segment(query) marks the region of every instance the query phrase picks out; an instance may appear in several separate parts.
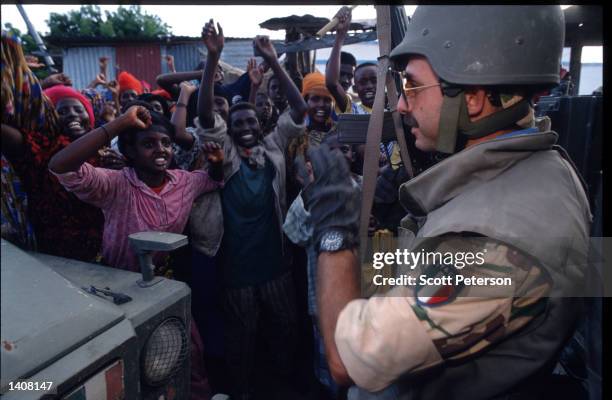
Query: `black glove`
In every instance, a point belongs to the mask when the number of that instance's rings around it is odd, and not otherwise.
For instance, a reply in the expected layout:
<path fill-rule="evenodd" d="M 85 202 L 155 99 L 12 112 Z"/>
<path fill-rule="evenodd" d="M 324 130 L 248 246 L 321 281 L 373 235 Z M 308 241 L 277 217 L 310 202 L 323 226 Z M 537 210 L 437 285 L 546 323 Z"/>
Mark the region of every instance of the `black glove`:
<path fill-rule="evenodd" d="M 316 249 L 318 250 L 322 236 L 329 231 L 338 231 L 344 236 L 344 243 L 343 248 L 353 248 L 359 244 L 360 188 L 353 184 L 350 171 L 345 158 L 338 150 L 332 151 L 325 143 L 315 149 L 309 149 L 308 154 L 311 163 L 314 176 L 314 182 L 309 174 L 303 157 L 296 157 L 296 165 L 297 171 L 306 186 L 302 192 L 305 208 L 310 212 L 313 228 L 313 237 Z"/>

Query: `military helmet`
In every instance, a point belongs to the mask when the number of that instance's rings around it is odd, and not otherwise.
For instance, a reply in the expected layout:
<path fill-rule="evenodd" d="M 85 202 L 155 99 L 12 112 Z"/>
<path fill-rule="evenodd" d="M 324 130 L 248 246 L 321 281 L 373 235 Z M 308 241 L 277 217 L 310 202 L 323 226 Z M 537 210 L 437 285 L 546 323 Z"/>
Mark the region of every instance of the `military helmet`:
<path fill-rule="evenodd" d="M 438 76 L 444 81 L 458 85 L 493 85 L 497 86 L 514 85 L 554 85 L 559 83 L 559 69 L 564 41 L 564 13 L 558 5 L 538 6 L 513 6 L 421 6 L 417 7 L 407 27 L 403 41 L 391 51 L 390 60 L 399 68 L 405 67 L 405 55 L 424 55 Z"/>

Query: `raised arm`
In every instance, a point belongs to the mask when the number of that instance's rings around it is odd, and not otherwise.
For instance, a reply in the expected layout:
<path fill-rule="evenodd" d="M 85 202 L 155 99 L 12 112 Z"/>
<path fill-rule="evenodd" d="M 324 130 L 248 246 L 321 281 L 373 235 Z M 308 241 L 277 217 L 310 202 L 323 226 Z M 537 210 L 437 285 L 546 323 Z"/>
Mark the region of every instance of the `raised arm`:
<path fill-rule="evenodd" d="M 202 127 L 206 129 L 214 127 L 213 103 L 214 99 L 213 93 L 214 87 L 214 78 L 217 67 L 224 44 L 224 39 L 222 27 L 217 23 L 218 32 L 215 28 L 212 18 L 205 25 L 202 32 L 203 41 L 207 49 L 207 56 L 206 65 L 202 77 L 198 97 L 198 103 L 197 107 L 199 120 Z"/>
<path fill-rule="evenodd" d="M 168 70 L 171 73 L 175 73 L 177 72 L 175 67 L 174 60 L 174 56 L 172 55 L 166 55 L 165 58 Z"/>
<path fill-rule="evenodd" d="M 254 44 L 266 62 L 270 67 L 279 81 L 281 90 L 285 91 L 290 108 L 290 114 L 293 120 L 297 124 L 301 124 L 307 111 L 307 106 L 298 89 L 286 72 L 281 66 L 278 60 L 277 54 L 268 36 L 257 36 L 254 40 Z"/>
<path fill-rule="evenodd" d="M 187 106 L 191 96 L 198 88 L 190 82 L 185 81 L 180 84 L 181 89 L 175 109 L 170 120 L 175 127 L 176 134 L 175 137 L 175 142 L 182 148 L 187 150 L 192 148 L 194 141 L 193 136 L 187 133 L 186 130 Z"/>
<path fill-rule="evenodd" d="M 340 82 L 340 55 L 342 46 L 347 35 L 351 20 L 351 10 L 345 6 L 340 9 L 336 15 L 339 21 L 336 31 L 336 38 L 328 62 L 326 69 L 326 86 L 334 98 L 339 110 L 346 110 L 347 104 L 347 93 L 341 85 Z"/>
<path fill-rule="evenodd" d="M 72 86 L 72 82 L 68 75 L 60 73 L 50 75 L 41 81 L 41 87 L 43 90 L 57 85 Z"/>
<path fill-rule="evenodd" d="M 249 76 L 251 83 L 250 92 L 248 102 L 255 105 L 257 93 L 263 81 L 265 62 L 257 66 L 256 61 L 253 57 L 248 61 L 247 68 L 247 72 Z"/>
<path fill-rule="evenodd" d="M 112 121 L 84 135 L 60 151 L 51 158 L 49 165 L 49 169 L 53 172 L 61 174 L 78 170 L 83 163 L 90 158 L 96 155 L 98 150 L 103 147 L 122 131 L 133 127 L 144 129 L 151 125 L 151 117 L 149 111 L 145 108 L 141 106 L 131 106 L 124 114 Z"/>
<path fill-rule="evenodd" d="M 202 71 L 188 71 L 184 72 L 179 72 L 162 74 L 157 76 L 156 81 L 159 86 L 170 93 L 176 95 L 177 90 L 177 86 L 180 82 L 193 80 L 196 79 L 200 79 L 202 75 Z"/>

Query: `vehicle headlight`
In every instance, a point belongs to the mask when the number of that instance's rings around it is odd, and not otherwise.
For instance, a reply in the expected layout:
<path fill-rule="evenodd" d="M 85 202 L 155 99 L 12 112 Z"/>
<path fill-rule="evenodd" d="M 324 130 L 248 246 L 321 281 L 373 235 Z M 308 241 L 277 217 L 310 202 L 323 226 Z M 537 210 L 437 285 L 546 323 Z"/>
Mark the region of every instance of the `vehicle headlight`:
<path fill-rule="evenodd" d="M 173 317 L 165 320 L 157 326 L 148 339 L 142 355 L 142 363 L 143 377 L 146 383 L 150 385 L 155 386 L 162 384 L 170 378 L 179 370 L 187 355 L 187 337 L 185 327 L 182 321 L 177 318 Z"/>

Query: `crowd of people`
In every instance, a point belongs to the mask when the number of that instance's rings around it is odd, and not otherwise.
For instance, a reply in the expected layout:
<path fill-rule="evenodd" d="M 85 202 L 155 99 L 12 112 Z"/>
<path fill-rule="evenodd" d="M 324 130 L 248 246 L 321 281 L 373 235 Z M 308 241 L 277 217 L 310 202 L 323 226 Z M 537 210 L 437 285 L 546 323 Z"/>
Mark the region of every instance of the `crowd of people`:
<path fill-rule="evenodd" d="M 343 6 L 337 13 L 336 37 L 324 74 L 314 71 L 295 81 L 280 62 L 269 37 L 257 35 L 252 42 L 262 61 L 250 60 L 243 75 L 227 85 L 219 62 L 225 45 L 222 27 L 211 20 L 201 30 L 207 57 L 192 71 L 175 71 L 169 57 L 170 72 L 157 77 L 158 90 L 124 70 L 115 81 L 107 81 L 108 58 L 100 58 L 100 71 L 88 88 L 74 88 L 69 76 L 61 73 L 37 80 L 16 37 L 2 31 L 2 236 L 30 250 L 138 272 L 138 260 L 127 240 L 130 234 L 147 230 L 188 234 L 189 250 L 154 254 L 155 274 L 186 281 L 192 289 L 192 398 L 206 398 L 212 393 L 229 393 L 232 399 L 252 399 L 275 386 L 306 393 L 309 379 L 318 383 L 316 399 L 358 398 L 389 387 L 405 373 L 429 368 L 451 359 L 465 362 L 467 355 L 495 345 L 539 316 L 534 307 L 543 305 L 542 282 L 530 282 L 521 271 L 547 272 L 554 260 L 534 260 L 514 232 L 539 231 L 538 218 L 557 224 L 552 208 L 528 203 L 542 214 L 518 227 L 519 213 L 504 207 L 505 169 L 533 168 L 508 156 L 484 166 L 473 161 L 489 148 L 476 145 L 493 139 L 488 160 L 503 154 L 546 154 L 550 177 L 556 177 L 560 157 L 551 155 L 553 134 L 538 131 L 527 91 L 511 89 L 514 81 L 488 82 L 502 88 L 486 90 L 465 70 L 454 75 L 446 70 L 435 51 L 409 41 L 418 36 L 430 41 L 426 25 L 391 53 L 403 71 L 404 83 L 398 111 L 411 117 L 418 150 L 446 152 L 448 169 L 432 168 L 402 188 L 402 162 L 397 142 L 381 144 L 376 198 L 386 211 L 403 207 L 415 216 L 412 228 L 460 242 L 463 230 L 489 237 L 487 262 L 524 280 L 521 293 L 512 298 L 475 304 L 462 297 L 433 310 L 410 296 L 360 300 L 354 269 L 365 147 L 343 143 L 336 127 L 339 114 L 371 114 L 376 95 L 378 64 L 358 63 L 353 55 L 341 50 L 351 22 L 351 9 Z M 574 187 L 576 201 L 558 209 L 572 208 L 576 231 L 588 226 L 583 193 L 567 177 L 565 186 L 547 190 L 568 197 L 566 188 Z M 428 399 L 442 393 L 434 378 L 426 377 L 418 386 Z M 370 232 L 400 225 L 399 217 L 388 225 L 375 215 L 370 216 Z M 544 319 L 542 329 L 567 333 L 567 327 Z M 466 119 L 440 119 L 441 106 L 452 115 L 466 111 Z M 473 376 L 462 370 L 466 378 L 462 393 L 469 399 Z M 548 341 L 547 354 L 557 351 L 562 342 L 556 337 Z M 493 170 L 477 179 L 460 171 Z M 462 182 L 476 196 L 457 196 L 463 187 L 452 182 Z M 414 21 L 439 18 L 417 10 Z M 509 227 L 490 230 L 486 221 Z M 474 310 L 472 319 L 462 318 L 465 310 Z M 489 206 L 498 207 L 499 212 L 482 212 Z M 459 53 L 450 65 L 462 63 Z M 525 367 L 534 374 L 540 365 Z M 457 382 L 449 371 L 446 382 Z M 525 197 L 511 200 L 525 205 Z M 534 302 L 520 301 L 528 294 Z"/>
<path fill-rule="evenodd" d="M 339 113 L 369 114 L 375 97 L 377 65 L 371 63 L 357 64 L 354 55 L 340 51 L 350 23 L 350 10 L 343 8 L 340 13 L 339 35 L 325 75 L 318 72 L 307 73 L 299 83 L 290 78 L 267 36 L 253 39 L 263 62 L 250 59 L 243 75 L 229 85 L 224 82 L 224 72 L 219 63 L 224 43 L 223 29 L 211 21 L 203 27 L 202 36 L 208 55 L 193 71 L 176 72 L 172 56 L 166 57 L 170 72 L 157 77 L 158 90 L 127 71 L 117 70 L 117 80 L 107 81 L 109 57 L 99 58 L 99 72 L 87 88 L 75 88 L 67 75 L 59 72 L 39 81 L 32 70 L 43 66 L 24 54 L 18 39 L 2 31 L 3 116 L 2 121 L 2 235 L 24 248 L 138 272 L 138 261 L 128 242 L 128 234 L 143 231 L 163 231 L 189 234 L 189 251 L 155 255 L 156 274 L 186 281 L 192 288 L 193 335 L 202 337 L 202 352 L 212 393 L 230 393 L 237 398 L 249 398 L 255 391 L 254 374 L 260 362 L 260 339 L 272 347 L 274 371 L 293 387 L 307 387 L 307 376 L 314 374 L 322 384 L 321 396 L 339 397 L 338 389 L 329 375 L 316 322 L 315 288 L 316 256 L 312 239 L 307 231 L 308 213 L 299 194 L 304 183 L 294 164 L 322 142 L 342 153 L 356 185 L 360 185 L 363 150 L 340 142 L 334 125 Z M 314 360 L 315 369 L 297 365 L 298 352 Z M 381 147 L 381 167 L 388 164 L 393 146 Z"/>

